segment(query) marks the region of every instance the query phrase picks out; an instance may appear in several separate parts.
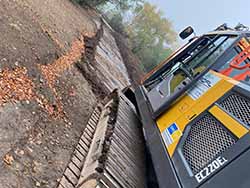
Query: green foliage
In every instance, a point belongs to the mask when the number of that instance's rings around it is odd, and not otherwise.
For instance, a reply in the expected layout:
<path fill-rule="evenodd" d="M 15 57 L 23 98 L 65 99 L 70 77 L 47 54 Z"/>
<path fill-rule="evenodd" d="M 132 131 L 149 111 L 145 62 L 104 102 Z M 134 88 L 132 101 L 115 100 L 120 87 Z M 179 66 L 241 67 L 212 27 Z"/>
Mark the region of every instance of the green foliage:
<path fill-rule="evenodd" d="M 114 14 L 113 14 L 111 18 L 108 21 L 110 25 L 111 25 L 113 29 L 121 34 L 126 35 L 125 31 L 125 27 L 123 23 L 123 18 L 121 14 L 120 13 L 116 13 Z"/>
<path fill-rule="evenodd" d="M 143 0 L 114 0 L 110 2 L 112 2 L 112 3 L 117 5 L 117 8 L 121 10 L 122 12 L 134 10 L 138 5 L 141 5 L 139 4 L 145 1 Z"/>
<path fill-rule="evenodd" d="M 102 6 L 99 6 L 98 8 L 99 10 L 113 29 L 124 36 L 127 36 L 126 29 L 125 30 L 127 23 L 126 25 L 126 20 L 131 19 L 128 17 L 132 17 L 133 16 L 133 12 L 140 6 L 143 4 L 144 0 L 112 0 Z"/>
<path fill-rule="evenodd" d="M 75 2 L 83 6 L 86 5 L 95 7 L 93 6 L 96 6 L 103 5 L 109 1 L 107 0 L 72 0 Z"/>
<path fill-rule="evenodd" d="M 141 61 L 141 67 L 145 72 L 149 72 L 151 70 L 161 62 L 172 53 L 172 50 L 169 48 L 163 48 L 160 46 L 155 46 L 151 48 L 146 48 L 139 51 L 141 52 L 136 53 L 136 54 Z"/>
<path fill-rule="evenodd" d="M 131 10 L 141 2 L 144 0 L 72 0 L 82 5 L 88 5 L 94 7 L 100 6 L 98 8 L 102 8 L 101 6 L 104 6 L 108 4 L 108 6 L 109 6 L 116 9 L 117 11 L 122 12 L 126 11 Z"/>
<path fill-rule="evenodd" d="M 133 18 L 132 22 L 128 25 L 127 30 L 131 42 L 131 46 L 133 53 L 137 55 L 142 62 L 145 71 L 149 71 L 167 57 L 171 52 L 171 47 L 174 47 L 177 37 L 176 33 L 173 29 L 170 21 L 164 17 L 162 12 L 158 11 L 156 7 L 146 2 L 143 7 L 136 9 L 134 18 Z"/>
<path fill-rule="evenodd" d="M 177 37 L 176 33 L 173 29 L 171 22 L 162 15 L 164 14 L 154 6 L 148 3 L 145 3 L 145 0 L 73 0 L 82 5 L 86 5 L 92 6 L 98 9 L 102 14 L 114 30 L 121 34 L 129 38 L 130 47 L 132 51 L 141 61 L 141 66 L 144 71 L 148 72 L 166 58 L 172 51 L 172 46 L 174 48 Z"/>

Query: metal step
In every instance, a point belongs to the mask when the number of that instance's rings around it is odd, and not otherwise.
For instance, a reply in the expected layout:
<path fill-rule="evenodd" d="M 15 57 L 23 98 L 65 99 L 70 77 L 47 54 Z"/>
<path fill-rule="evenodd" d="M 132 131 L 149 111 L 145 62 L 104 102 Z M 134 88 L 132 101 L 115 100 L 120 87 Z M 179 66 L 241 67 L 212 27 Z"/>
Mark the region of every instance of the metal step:
<path fill-rule="evenodd" d="M 142 188 L 146 187 L 145 146 L 140 121 L 138 118 L 133 105 L 126 98 L 123 94 L 116 93 L 108 103 L 104 106 L 100 105 L 102 109 L 95 110 L 95 125 L 91 117 L 89 121 L 91 126 L 87 126 L 74 153 L 72 161 L 73 164 L 69 164 L 59 185 L 60 188 L 123 188 Z"/>

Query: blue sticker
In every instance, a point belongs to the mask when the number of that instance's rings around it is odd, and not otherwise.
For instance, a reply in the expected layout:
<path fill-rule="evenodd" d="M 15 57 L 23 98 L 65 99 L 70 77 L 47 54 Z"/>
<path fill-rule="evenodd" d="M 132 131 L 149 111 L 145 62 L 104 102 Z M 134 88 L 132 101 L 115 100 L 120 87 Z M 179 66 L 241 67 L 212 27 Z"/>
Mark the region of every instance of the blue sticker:
<path fill-rule="evenodd" d="M 176 124 L 174 123 L 166 129 L 168 130 L 168 131 L 171 136 L 176 130 L 177 132 L 178 128 Z"/>
<path fill-rule="evenodd" d="M 179 140 L 179 139 L 182 135 L 182 133 L 177 124 L 175 123 L 172 124 L 164 130 L 161 134 L 165 143 L 165 144 L 167 147 L 173 143 Z"/>

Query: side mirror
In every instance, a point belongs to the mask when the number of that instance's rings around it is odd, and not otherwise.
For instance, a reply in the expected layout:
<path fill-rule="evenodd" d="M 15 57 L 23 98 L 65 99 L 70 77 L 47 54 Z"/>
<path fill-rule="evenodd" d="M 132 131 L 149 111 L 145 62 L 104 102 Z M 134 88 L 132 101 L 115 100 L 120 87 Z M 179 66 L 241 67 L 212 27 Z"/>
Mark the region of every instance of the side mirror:
<path fill-rule="evenodd" d="M 180 38 L 184 40 L 185 39 L 190 36 L 190 35 L 194 33 L 194 29 L 190 26 L 189 26 L 186 28 L 179 34 Z"/>

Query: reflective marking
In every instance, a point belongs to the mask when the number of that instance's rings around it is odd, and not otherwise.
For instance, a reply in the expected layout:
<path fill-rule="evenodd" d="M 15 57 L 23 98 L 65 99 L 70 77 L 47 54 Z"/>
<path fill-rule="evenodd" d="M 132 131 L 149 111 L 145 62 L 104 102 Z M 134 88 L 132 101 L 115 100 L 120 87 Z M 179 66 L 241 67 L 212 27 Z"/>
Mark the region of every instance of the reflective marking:
<path fill-rule="evenodd" d="M 168 147 L 171 144 L 179 139 L 182 135 L 182 133 L 176 123 L 173 123 L 162 132 L 162 136 L 166 146 Z"/>
<path fill-rule="evenodd" d="M 188 95 L 194 100 L 196 100 L 198 99 L 204 94 L 217 83 L 221 80 L 219 77 L 209 72 L 210 73 L 205 74 L 200 80 L 199 79 L 192 89 L 188 91 Z"/>

